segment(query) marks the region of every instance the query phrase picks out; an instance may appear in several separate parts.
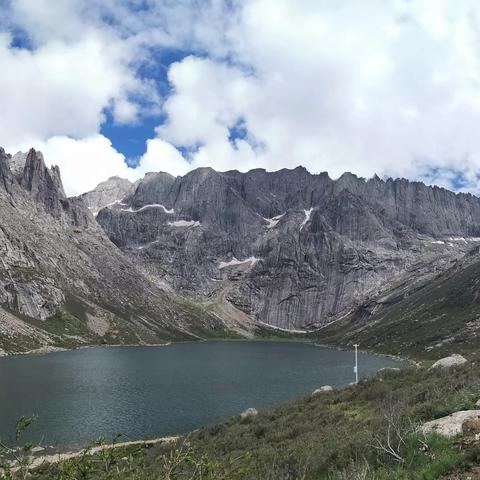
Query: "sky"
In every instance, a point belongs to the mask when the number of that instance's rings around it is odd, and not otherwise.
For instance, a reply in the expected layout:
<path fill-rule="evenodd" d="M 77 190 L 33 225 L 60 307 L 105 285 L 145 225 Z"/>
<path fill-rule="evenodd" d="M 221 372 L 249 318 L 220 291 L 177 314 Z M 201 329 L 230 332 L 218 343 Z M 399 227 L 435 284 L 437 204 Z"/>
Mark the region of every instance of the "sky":
<path fill-rule="evenodd" d="M 10 154 L 33 146 L 43 152 L 48 165 L 59 164 L 67 194 L 74 195 L 90 190 L 114 174 L 134 181 L 150 171 L 165 171 L 178 176 L 200 166 L 210 166 L 218 170 L 264 168 L 270 171 L 304 165 L 312 174 L 326 171 L 335 179 L 347 170 L 364 177 L 404 177 L 460 191 L 480 193 L 480 2 L 469 0 L 209 0 L 0 0 L 0 143 Z"/>

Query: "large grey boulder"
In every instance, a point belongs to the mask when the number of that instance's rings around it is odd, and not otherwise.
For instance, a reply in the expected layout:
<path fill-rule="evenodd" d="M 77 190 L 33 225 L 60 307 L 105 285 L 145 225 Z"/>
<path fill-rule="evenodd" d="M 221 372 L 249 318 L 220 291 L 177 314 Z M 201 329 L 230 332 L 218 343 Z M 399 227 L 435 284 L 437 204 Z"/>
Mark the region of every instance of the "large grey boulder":
<path fill-rule="evenodd" d="M 324 393 L 333 391 L 334 390 L 332 386 L 328 385 L 326 385 L 314 390 L 312 393 L 313 396 L 319 395 Z"/>
<path fill-rule="evenodd" d="M 254 408 L 248 408 L 240 414 L 241 419 L 251 418 L 256 416 L 258 415 L 258 411 Z"/>
<path fill-rule="evenodd" d="M 41 452 L 45 450 L 45 448 L 40 446 L 36 446 L 34 447 L 29 451 L 34 454 Z"/>
<path fill-rule="evenodd" d="M 464 422 L 479 419 L 480 417 L 480 410 L 467 410 L 465 411 L 460 411 L 438 419 L 427 422 L 420 427 L 420 431 L 425 435 L 434 433 L 446 437 L 453 437 L 461 433 Z"/>
<path fill-rule="evenodd" d="M 461 365 L 467 362 L 467 361 L 462 355 L 458 354 L 454 354 L 447 357 L 445 357 L 441 359 L 434 363 L 431 367 L 432 369 L 439 368 L 447 368 Z"/>

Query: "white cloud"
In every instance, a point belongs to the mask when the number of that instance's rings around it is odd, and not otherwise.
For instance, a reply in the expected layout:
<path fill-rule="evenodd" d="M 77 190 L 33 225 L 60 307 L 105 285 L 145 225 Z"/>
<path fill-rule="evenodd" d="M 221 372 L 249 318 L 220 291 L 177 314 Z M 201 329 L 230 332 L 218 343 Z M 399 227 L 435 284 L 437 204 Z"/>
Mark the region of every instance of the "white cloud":
<path fill-rule="evenodd" d="M 243 2 L 240 15 L 224 36 L 229 39 L 229 60 L 243 67 L 227 66 L 218 60 L 191 57 L 171 66 L 169 77 L 175 92 L 163 105 L 169 121 L 158 129 L 158 136 L 179 146 L 201 146 L 191 156 L 192 166 L 208 164 L 219 169 L 237 168 L 243 170 L 260 165 L 270 170 L 302 164 L 314 172 L 326 170 L 334 177 L 348 170 L 366 177 L 374 174 L 420 178 L 452 187 L 458 171 L 462 172 L 468 188 L 478 192 L 476 173 L 480 167 L 480 137 L 476 132 L 480 119 L 480 65 L 477 50 L 480 7 L 474 2 L 425 1 L 420 3 L 390 1 L 326 3 L 304 0 L 301 7 L 293 0 L 262 0 Z M 247 138 L 239 145 L 229 141 L 229 129 L 240 119 L 248 130 Z M 439 170 L 434 176 L 430 171 L 435 168 Z"/>
<path fill-rule="evenodd" d="M 59 42 L 52 42 L 43 46 L 32 52 L 9 48 L 9 38 L 4 34 L 0 40 L 0 63 L 2 70 L 0 77 L 0 144 L 23 143 L 33 138 L 48 138 L 55 135 L 68 135 L 74 137 L 80 137 L 97 133 L 104 118 L 102 110 L 112 102 L 120 120 L 135 118 L 136 109 L 126 99 L 129 91 L 140 91 L 143 87 L 127 67 L 123 57 L 125 53 L 118 45 L 106 46 L 102 38 L 92 35 L 74 44 L 67 45 Z"/>
<path fill-rule="evenodd" d="M 45 141 L 34 141 L 28 144 L 42 152 L 48 166 L 59 165 L 66 194 L 72 196 L 91 190 L 99 183 L 115 175 L 135 181 L 141 174 L 130 168 L 126 165 L 124 156 L 113 148 L 109 139 L 99 134 L 95 134 L 80 140 L 76 140 L 65 136 L 54 136 Z M 28 148 L 25 144 L 22 149 L 24 151 Z"/>
<path fill-rule="evenodd" d="M 139 77 L 138 66 L 151 61 L 150 48 L 177 48 L 198 52 L 170 66 L 168 77 L 173 89 L 162 107 L 167 121 L 157 129 L 157 137 L 149 140 L 138 170 L 123 174 L 137 176 L 149 170 L 163 169 L 179 175 L 194 167 L 208 165 L 220 170 L 262 167 L 272 170 L 302 164 L 314 172 L 326 170 L 335 177 L 347 170 L 365 176 L 378 175 L 405 176 L 452 187 L 461 173 L 463 189 L 480 193 L 480 183 L 476 176 L 480 168 L 480 58 L 478 54 L 480 7 L 474 0 L 425 0 L 418 2 L 391 0 L 320 2 L 313 0 L 247 0 L 240 2 L 213 0 L 200 7 L 197 1 L 147 2 L 149 9 L 129 8 L 130 3 L 119 0 L 59 0 L 54 10 L 48 0 L 13 0 L 11 15 L 30 34 L 35 48 L 30 52 L 10 48 L 7 34 L 0 39 L 0 144 L 16 146 L 38 139 L 48 147 L 59 142 L 58 136 L 71 136 L 77 140 L 62 139 L 62 148 L 84 149 L 108 164 L 107 170 L 123 175 L 122 158 L 98 132 L 105 109 L 112 108 L 116 123 L 134 123 L 145 111 L 144 101 L 153 100 L 148 108 L 158 108 L 162 105 L 151 83 Z M 63 168 L 63 176 L 73 192 L 86 188 L 90 161 L 72 154 L 76 160 Z M 229 133 L 240 125 L 245 133 L 233 141 Z M 183 147 L 190 152 L 186 160 L 174 146 Z M 53 154 L 66 159 L 68 153 L 58 147 Z"/>
<path fill-rule="evenodd" d="M 147 148 L 145 153 L 140 159 L 138 167 L 134 170 L 138 177 L 139 178 L 149 172 L 156 171 L 160 171 L 167 172 L 175 176 L 186 174 L 191 168 L 191 166 L 184 158 L 178 150 L 170 144 L 160 139 L 151 139 L 147 141 Z"/>

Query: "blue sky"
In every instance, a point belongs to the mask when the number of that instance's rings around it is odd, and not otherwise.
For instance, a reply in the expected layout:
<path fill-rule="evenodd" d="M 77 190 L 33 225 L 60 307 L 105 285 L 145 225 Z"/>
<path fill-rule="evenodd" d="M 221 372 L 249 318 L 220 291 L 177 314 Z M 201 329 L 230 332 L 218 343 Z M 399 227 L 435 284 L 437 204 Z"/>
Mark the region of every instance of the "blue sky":
<path fill-rule="evenodd" d="M 0 145 L 12 152 L 34 146 L 43 151 L 48 164 L 59 164 L 67 192 L 74 195 L 90 189 L 113 174 L 136 180 L 149 171 L 164 171 L 181 176 L 193 168 L 209 165 L 218 170 L 262 168 L 273 170 L 303 165 L 314 174 L 326 170 L 334 179 L 347 170 L 364 177 L 403 177 L 479 194 L 480 140 L 476 127 L 480 122 L 480 58 L 478 54 L 480 6 L 471 0 L 406 2 L 402 0 L 323 2 L 312 0 L 179 0 L 175 2 L 168 0 L 56 0 L 0 0 L 3 15 L 0 21 Z"/>
<path fill-rule="evenodd" d="M 110 139 L 114 148 L 125 155 L 127 164 L 134 166 L 138 164 L 140 158 L 145 151 L 145 144 L 148 139 L 155 137 L 155 129 L 165 121 L 165 116 L 162 112 L 150 113 L 146 113 L 137 121 L 130 124 L 119 124 L 115 122 L 110 108 L 105 108 L 105 120 L 101 126 L 100 133 Z M 138 70 L 138 75 L 144 78 L 152 79 L 155 83 L 156 89 L 162 97 L 166 97 L 172 92 L 172 86 L 169 84 L 167 76 L 168 70 L 172 63 L 179 62 L 186 57 L 194 54 L 194 52 L 174 49 L 167 49 L 151 52 L 151 61 Z"/>
<path fill-rule="evenodd" d="M 119 124 L 113 117 L 111 108 L 107 106 L 103 111 L 104 119 L 100 126 L 100 133 L 110 139 L 113 147 L 124 155 L 126 163 L 130 165 L 136 165 L 139 159 L 145 150 L 145 144 L 148 139 L 155 137 L 155 128 L 164 121 L 164 116 L 161 112 L 142 115 L 137 121 L 127 124 Z M 186 56 L 192 53 L 179 50 L 172 50 L 166 49 L 157 53 L 151 52 L 153 61 L 139 69 L 138 75 L 155 81 L 157 91 L 163 96 L 167 96 L 171 90 L 167 77 L 168 69 L 171 63 L 182 60 Z M 19 25 L 15 24 L 9 26 L 8 30 L 11 35 L 10 47 L 14 49 L 34 51 L 34 47 L 28 33 Z"/>

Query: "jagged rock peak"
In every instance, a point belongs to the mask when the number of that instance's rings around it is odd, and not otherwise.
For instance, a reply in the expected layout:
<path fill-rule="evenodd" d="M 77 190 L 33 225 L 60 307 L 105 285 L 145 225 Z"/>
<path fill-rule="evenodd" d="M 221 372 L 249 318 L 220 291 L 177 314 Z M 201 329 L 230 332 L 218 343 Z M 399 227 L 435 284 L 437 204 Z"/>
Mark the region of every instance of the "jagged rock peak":
<path fill-rule="evenodd" d="M 146 174 L 144 178 L 135 183 L 128 196 L 126 196 L 124 201 L 128 204 L 136 208 L 140 207 L 146 204 L 153 203 L 164 203 L 165 198 L 169 193 L 177 178 L 166 172 L 151 172 Z M 177 177 L 181 179 L 183 177 Z"/>
<path fill-rule="evenodd" d="M 42 154 L 31 147 L 26 157 L 23 173 L 20 183 L 25 188 L 32 193 L 33 196 L 38 199 L 44 199 L 48 197 L 53 197 L 65 198 L 59 167 L 54 165 L 51 169 L 46 167 Z"/>
<path fill-rule="evenodd" d="M 100 183 L 115 182 L 119 181 L 123 182 L 127 182 L 131 183 L 130 181 L 121 177 L 117 175 L 112 175 L 114 176 L 109 177 L 107 181 L 106 182 L 102 182 Z"/>
<path fill-rule="evenodd" d="M 348 185 L 352 183 L 356 183 L 360 181 L 364 183 L 366 181 L 365 178 L 357 176 L 357 175 L 351 172 L 347 171 L 346 170 L 336 181 L 337 184 Z"/>
<path fill-rule="evenodd" d="M 27 157 L 29 152 L 22 152 L 20 151 L 15 154 L 9 159 L 9 164 L 11 172 L 16 176 L 21 176 L 23 173 Z M 38 153 L 40 156 L 41 154 L 39 151 Z"/>
<path fill-rule="evenodd" d="M 42 205 L 45 210 L 55 218 L 63 217 L 66 218 L 71 216 L 69 212 L 71 207 L 66 197 L 63 187 L 59 167 L 55 166 L 48 168 L 45 163 L 41 153 L 32 148 L 27 154 L 23 171 L 20 175 L 13 175 L 15 182 L 27 192 L 37 205 Z M 64 217 L 65 213 L 68 217 Z M 67 221 L 71 222 L 71 218 Z"/>
<path fill-rule="evenodd" d="M 208 167 L 199 167 L 195 169 L 190 171 L 185 175 L 181 178 L 194 178 L 200 181 L 204 180 L 211 177 L 218 176 L 222 174 L 221 172 L 218 172 L 211 167 L 206 166 Z"/>
<path fill-rule="evenodd" d="M 47 169 L 42 152 L 36 150 L 32 148 L 27 152 L 20 151 L 13 155 L 7 155 L 7 163 L 12 174 L 18 179 L 19 183 L 30 191 L 35 190 L 35 185 L 45 182 L 48 189 L 52 185 L 58 192 L 60 197 L 65 197 L 59 166 L 53 166 Z"/>
<path fill-rule="evenodd" d="M 0 188 L 6 192 L 10 194 L 11 192 L 11 186 L 13 181 L 9 167 L 9 163 L 10 155 L 7 154 L 4 149 L 0 147 Z"/>
<path fill-rule="evenodd" d="M 1 146 L 0 149 L 0 173 L 5 171 L 5 170 L 8 166 L 10 158 L 10 154 L 9 156 Z"/>

